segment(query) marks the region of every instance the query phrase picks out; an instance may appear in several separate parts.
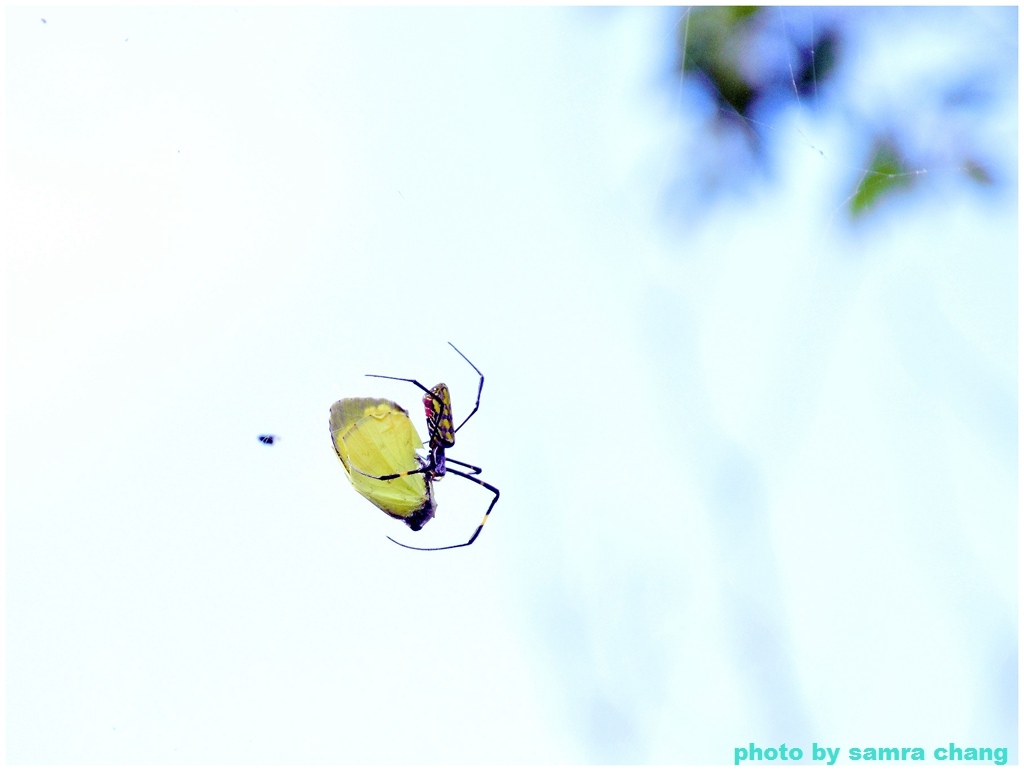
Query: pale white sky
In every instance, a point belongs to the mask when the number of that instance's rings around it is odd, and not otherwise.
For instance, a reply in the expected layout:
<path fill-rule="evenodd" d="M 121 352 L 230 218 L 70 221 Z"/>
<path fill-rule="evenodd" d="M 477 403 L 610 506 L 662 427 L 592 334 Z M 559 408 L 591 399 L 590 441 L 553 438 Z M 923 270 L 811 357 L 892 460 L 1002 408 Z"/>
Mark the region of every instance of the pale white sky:
<path fill-rule="evenodd" d="M 863 171 L 865 131 L 850 115 L 904 123 L 924 85 L 985 78 L 992 99 L 984 151 L 1016 173 L 1016 10 L 864 11 L 853 22 L 837 101 L 782 112 L 762 128 L 775 157 L 771 173 L 746 194 L 705 202 L 679 225 L 666 223 L 665 190 L 688 163 L 705 104 L 665 84 L 676 12 L 664 9 L 33 8 L 6 9 L 7 345 L 7 761 L 13 763 L 731 763 L 736 745 L 789 743 L 1010 746 L 1016 756 L 1016 513 L 1017 215 L 1014 179 L 989 192 L 968 184 L 952 159 L 924 169 L 915 191 L 851 228 L 843 206 Z M 451 339 L 487 376 L 481 407 L 450 455 L 481 466 L 502 498 L 473 548 L 427 555 L 396 548 L 384 535 L 426 545 L 452 544 L 470 535 L 489 499 L 486 491 L 451 477 L 437 484 L 438 518 L 414 535 L 353 492 L 330 446 L 328 407 L 342 396 L 387 396 L 421 420 L 416 388 L 362 377 L 373 372 L 449 384 L 458 417 L 471 407 L 477 376 L 446 344 Z M 934 148 L 937 126 L 914 118 L 915 141 Z"/>

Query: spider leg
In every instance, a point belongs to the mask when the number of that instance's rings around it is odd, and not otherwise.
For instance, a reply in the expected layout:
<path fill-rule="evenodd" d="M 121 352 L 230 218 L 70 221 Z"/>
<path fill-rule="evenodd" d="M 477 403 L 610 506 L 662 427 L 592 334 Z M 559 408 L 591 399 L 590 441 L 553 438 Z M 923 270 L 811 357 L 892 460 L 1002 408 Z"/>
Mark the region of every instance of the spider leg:
<path fill-rule="evenodd" d="M 478 537 L 490 513 L 499 497 L 499 490 L 491 485 L 478 479 L 474 476 L 449 468 L 448 472 L 459 476 L 474 482 L 492 492 L 494 496 L 487 509 L 481 522 L 467 542 L 459 544 L 443 547 L 420 547 L 410 546 L 399 542 L 389 536 L 388 539 L 397 544 L 409 549 L 425 551 L 431 551 L 444 550 L 463 547 L 471 545 Z M 468 464 L 459 464 L 461 465 L 468 466 Z"/>
<path fill-rule="evenodd" d="M 482 390 L 484 383 L 484 377 L 482 373 L 460 350 L 449 341 L 449 345 L 476 371 L 480 378 L 476 400 L 476 403 L 473 409 L 455 430 L 456 434 L 465 424 L 477 411 L 479 407 Z"/>
<path fill-rule="evenodd" d="M 355 468 L 351 469 L 355 472 L 367 477 L 382 481 L 387 481 L 417 474 L 425 474 L 433 470 L 425 467 L 414 470 L 380 476 L 372 475 Z"/>
<path fill-rule="evenodd" d="M 437 467 L 435 458 L 431 454 L 430 461 L 425 461 L 423 465 L 416 469 L 407 471 L 379 476 L 369 474 L 353 466 L 352 470 L 364 476 L 382 481 L 387 481 L 417 474 L 423 474 L 427 476 L 428 481 L 434 478 L 434 473 Z"/>
<path fill-rule="evenodd" d="M 430 389 L 427 388 L 418 381 L 414 379 L 405 378 L 372 374 L 368 374 L 364 376 L 385 379 L 389 379 L 412 383 L 426 393 L 431 393 Z"/>
<path fill-rule="evenodd" d="M 450 458 L 446 458 L 446 463 L 453 463 L 473 470 L 469 473 L 473 475 L 479 475 L 483 470 L 479 467 Z"/>

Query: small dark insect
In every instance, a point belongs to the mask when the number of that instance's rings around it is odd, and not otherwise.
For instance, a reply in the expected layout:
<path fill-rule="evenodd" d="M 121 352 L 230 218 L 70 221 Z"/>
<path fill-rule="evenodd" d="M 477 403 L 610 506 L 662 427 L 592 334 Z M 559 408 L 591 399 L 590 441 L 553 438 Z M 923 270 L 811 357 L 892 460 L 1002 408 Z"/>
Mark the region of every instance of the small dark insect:
<path fill-rule="evenodd" d="M 274 435 L 258 435 L 258 440 L 262 443 L 266 445 L 273 445 L 280 438 Z"/>
<path fill-rule="evenodd" d="M 46 24 L 47 22 L 48 21 L 44 18 L 41 18 L 42 23 Z"/>

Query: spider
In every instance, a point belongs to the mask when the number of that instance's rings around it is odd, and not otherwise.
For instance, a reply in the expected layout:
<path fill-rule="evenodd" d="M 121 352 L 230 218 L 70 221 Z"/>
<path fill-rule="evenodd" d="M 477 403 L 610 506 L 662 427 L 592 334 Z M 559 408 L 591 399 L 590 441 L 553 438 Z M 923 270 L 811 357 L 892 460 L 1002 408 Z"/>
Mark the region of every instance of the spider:
<path fill-rule="evenodd" d="M 422 446 L 405 410 L 393 402 L 380 399 L 347 399 L 337 402 L 331 409 L 331 428 L 336 450 L 356 490 L 392 517 L 402 519 L 412 530 L 419 530 L 433 517 L 436 506 L 433 497 L 432 483 L 450 473 L 471 481 L 493 493 L 493 497 L 479 525 L 466 542 L 442 547 L 420 547 L 407 545 L 388 536 L 389 540 L 405 548 L 426 551 L 447 550 L 471 545 L 478 537 L 499 496 L 499 489 L 478 478 L 481 468 L 446 456 L 446 450 L 454 445 L 456 434 L 478 410 L 484 381 L 483 373 L 450 342 L 451 346 L 480 376 L 475 408 L 454 428 L 450 394 L 446 384 L 440 383 L 430 390 L 415 379 L 381 375 L 366 376 L 412 383 L 424 393 L 423 402 L 429 434 L 429 447 L 426 459 L 415 454 L 415 447 Z M 404 466 L 409 470 L 393 473 L 379 472 Z M 460 466 L 469 471 L 451 468 L 449 464 Z"/>

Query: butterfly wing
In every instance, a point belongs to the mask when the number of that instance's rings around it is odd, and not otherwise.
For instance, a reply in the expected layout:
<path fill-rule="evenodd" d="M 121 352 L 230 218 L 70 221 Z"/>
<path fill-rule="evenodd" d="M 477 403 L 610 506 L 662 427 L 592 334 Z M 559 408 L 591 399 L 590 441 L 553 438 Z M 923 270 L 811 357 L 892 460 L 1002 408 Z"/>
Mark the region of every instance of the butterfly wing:
<path fill-rule="evenodd" d="M 337 401 L 330 410 L 330 427 L 335 450 L 353 486 L 358 492 L 391 517 L 404 520 L 412 529 L 418 530 L 433 516 L 435 505 L 430 481 L 421 473 L 384 481 L 372 477 L 417 470 L 422 464 L 416 452 L 422 443 L 406 411 L 397 404 L 388 400 L 371 398 L 351 398 Z"/>

